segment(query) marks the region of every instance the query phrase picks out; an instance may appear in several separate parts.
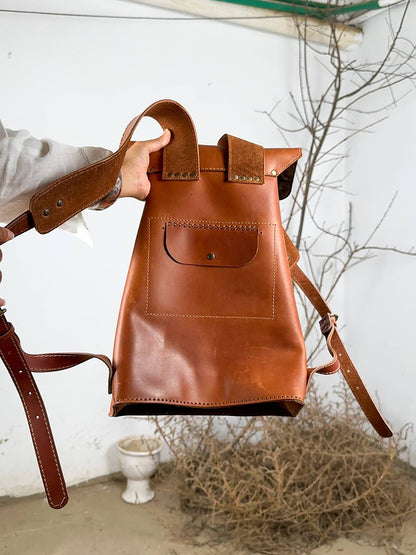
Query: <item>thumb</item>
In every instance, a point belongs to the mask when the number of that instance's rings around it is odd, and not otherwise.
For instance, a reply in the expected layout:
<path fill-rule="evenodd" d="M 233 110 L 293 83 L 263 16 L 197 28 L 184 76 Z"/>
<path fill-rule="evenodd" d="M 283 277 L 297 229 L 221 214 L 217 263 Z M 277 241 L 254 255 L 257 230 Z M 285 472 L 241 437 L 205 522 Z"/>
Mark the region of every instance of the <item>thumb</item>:
<path fill-rule="evenodd" d="M 149 154 L 150 153 L 155 152 L 161 149 L 169 143 L 171 138 L 171 133 L 169 129 L 165 129 L 162 135 L 158 138 L 146 141 L 145 142 L 147 145 Z"/>

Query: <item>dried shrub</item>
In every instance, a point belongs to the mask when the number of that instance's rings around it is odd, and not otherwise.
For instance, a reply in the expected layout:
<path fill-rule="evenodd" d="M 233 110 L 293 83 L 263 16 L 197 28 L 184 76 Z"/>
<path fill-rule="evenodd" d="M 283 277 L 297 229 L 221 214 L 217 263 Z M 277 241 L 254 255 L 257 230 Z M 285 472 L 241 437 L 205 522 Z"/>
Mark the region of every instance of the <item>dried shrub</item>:
<path fill-rule="evenodd" d="M 269 417 L 237 418 L 213 417 L 158 417 L 155 423 L 173 453 L 173 462 L 162 471 L 169 474 L 178 489 L 184 511 L 190 516 L 184 528 L 188 540 L 208 531 L 213 541 L 232 541 L 237 549 L 246 549 L 265 554 L 305 553 L 340 536 L 377 530 L 385 542 L 387 532 L 392 540 L 406 517 L 415 510 L 410 477 L 405 465 L 398 461 L 398 453 L 405 448 L 406 427 L 390 441 L 381 439 L 371 431 L 356 404 L 344 387 L 337 389 L 337 402 L 330 402 L 327 396 L 310 391 L 307 405 L 296 419 Z"/>

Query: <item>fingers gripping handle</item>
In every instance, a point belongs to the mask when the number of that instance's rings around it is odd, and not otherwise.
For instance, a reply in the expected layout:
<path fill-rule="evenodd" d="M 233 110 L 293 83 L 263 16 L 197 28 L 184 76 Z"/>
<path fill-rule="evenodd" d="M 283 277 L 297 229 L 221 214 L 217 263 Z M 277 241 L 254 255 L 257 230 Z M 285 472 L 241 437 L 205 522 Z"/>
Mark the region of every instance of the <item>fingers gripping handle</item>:
<path fill-rule="evenodd" d="M 138 117 L 132 120 L 126 130 L 121 140 L 120 147 L 129 140 L 138 124 L 143 117 L 151 117 L 157 121 L 163 129 L 169 129 L 172 135 L 171 142 L 163 149 L 163 159 L 162 180 L 197 180 L 200 176 L 199 151 L 196 131 L 192 119 L 186 110 L 179 104 L 171 100 L 161 100 L 151 105 Z"/>
<path fill-rule="evenodd" d="M 48 233 L 78 213 L 97 202 L 111 191 L 119 175 L 124 158 L 134 131 L 143 117 L 148 116 L 158 121 L 162 127 L 170 129 L 172 136 L 171 141 L 163 151 L 163 168 L 162 179 L 169 180 L 199 180 L 199 153 L 196 132 L 193 122 L 186 110 L 179 104 L 171 100 L 162 100 L 153 104 L 129 123 L 123 136 L 118 150 L 108 157 L 95 163 L 64 176 L 33 196 L 30 203 L 30 211 L 35 227 L 40 234 Z"/>

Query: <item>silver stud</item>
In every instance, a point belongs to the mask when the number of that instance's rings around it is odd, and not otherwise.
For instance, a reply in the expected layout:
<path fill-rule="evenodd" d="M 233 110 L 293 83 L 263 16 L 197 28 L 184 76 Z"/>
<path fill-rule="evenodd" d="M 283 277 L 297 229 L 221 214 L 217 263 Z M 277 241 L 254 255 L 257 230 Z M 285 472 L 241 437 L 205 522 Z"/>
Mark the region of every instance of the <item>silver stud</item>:
<path fill-rule="evenodd" d="M 174 177 L 176 178 L 180 177 L 180 173 L 179 172 L 175 172 Z"/>
<path fill-rule="evenodd" d="M 234 175 L 233 176 L 233 180 L 238 180 L 239 178 L 240 177 L 236 174 Z"/>
<path fill-rule="evenodd" d="M 187 172 L 183 172 L 182 175 L 183 179 L 184 178 L 188 177 L 188 173 Z"/>
<path fill-rule="evenodd" d="M 252 176 L 248 176 L 247 179 L 248 182 L 252 182 L 253 181 L 253 177 Z"/>
<path fill-rule="evenodd" d="M 196 173 L 194 172 L 192 172 L 189 174 L 191 178 L 195 178 L 196 177 Z"/>
<path fill-rule="evenodd" d="M 45 209 L 43 212 L 43 216 L 45 216 L 45 217 L 49 216 L 50 212 L 50 211 L 49 209 Z"/>
<path fill-rule="evenodd" d="M 170 172 L 166 175 L 170 178 L 171 178 L 175 175 L 171 172 Z"/>
<path fill-rule="evenodd" d="M 39 419 L 40 418 L 39 415 L 36 415 L 36 419 Z"/>
<path fill-rule="evenodd" d="M 63 200 L 59 199 L 57 202 L 57 206 L 60 207 L 63 205 Z"/>
<path fill-rule="evenodd" d="M 270 172 L 272 176 L 277 176 L 277 172 L 274 168 L 273 170 L 270 171 L 272 172 Z"/>
<path fill-rule="evenodd" d="M 241 175 L 240 178 L 241 181 L 245 181 L 246 180 L 246 176 L 245 175 Z"/>
<path fill-rule="evenodd" d="M 28 395 L 32 395 L 32 392 L 30 391 L 29 390 Z"/>
<path fill-rule="evenodd" d="M 256 176 L 254 179 L 255 182 L 260 182 L 260 177 Z"/>
<path fill-rule="evenodd" d="M 207 255 L 207 259 L 210 260 L 216 259 L 215 258 L 215 254 L 213 253 L 208 253 Z"/>
<path fill-rule="evenodd" d="M 19 370 L 18 373 L 21 374 L 23 373 L 23 370 Z"/>

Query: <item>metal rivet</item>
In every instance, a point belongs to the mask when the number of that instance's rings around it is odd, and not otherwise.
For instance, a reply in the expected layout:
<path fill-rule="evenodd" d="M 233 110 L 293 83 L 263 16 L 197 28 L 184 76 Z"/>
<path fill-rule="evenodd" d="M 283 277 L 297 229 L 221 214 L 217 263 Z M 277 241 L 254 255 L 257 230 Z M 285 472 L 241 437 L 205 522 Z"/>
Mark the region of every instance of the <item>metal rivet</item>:
<path fill-rule="evenodd" d="M 57 202 L 57 206 L 60 207 L 63 205 L 63 200 L 59 199 Z"/>
<path fill-rule="evenodd" d="M 239 178 L 239 176 L 235 174 L 234 176 L 233 174 L 233 180 L 238 180 Z"/>
<path fill-rule="evenodd" d="M 148 171 L 151 172 L 155 171 L 157 170 L 153 167 L 150 167 Z"/>
<path fill-rule="evenodd" d="M 272 176 L 277 176 L 277 171 L 274 169 L 270 172 Z"/>
<path fill-rule="evenodd" d="M 216 259 L 215 258 L 215 254 L 213 253 L 208 253 L 207 255 L 207 259 L 210 260 Z"/>
<path fill-rule="evenodd" d="M 179 172 L 175 172 L 174 177 L 177 178 L 181 175 L 180 174 Z"/>
<path fill-rule="evenodd" d="M 23 370 L 19 370 L 18 373 L 21 374 L 23 373 Z"/>
<path fill-rule="evenodd" d="M 241 181 L 245 181 L 246 177 L 245 175 L 241 175 L 240 178 Z"/>
<path fill-rule="evenodd" d="M 31 395 L 33 393 L 30 391 L 29 390 L 28 395 Z"/>
<path fill-rule="evenodd" d="M 170 178 L 171 178 L 175 175 L 171 172 L 170 172 L 166 175 Z"/>
<path fill-rule="evenodd" d="M 46 218 L 47 215 L 48 217 L 50 213 L 50 210 L 49 209 L 45 209 L 43 212 L 43 214 Z"/>
<path fill-rule="evenodd" d="M 260 177 L 256 176 L 254 179 L 254 181 L 259 182 L 260 182 Z"/>
<path fill-rule="evenodd" d="M 247 179 L 248 182 L 252 182 L 253 181 L 253 177 L 252 176 L 248 176 Z"/>
<path fill-rule="evenodd" d="M 188 173 L 187 172 L 183 172 L 182 175 L 183 179 L 184 178 L 188 177 Z"/>
<path fill-rule="evenodd" d="M 36 415 L 36 419 L 39 419 L 40 418 L 39 415 Z"/>
<path fill-rule="evenodd" d="M 194 172 L 192 172 L 189 174 L 191 178 L 195 178 L 196 177 L 196 173 Z"/>

